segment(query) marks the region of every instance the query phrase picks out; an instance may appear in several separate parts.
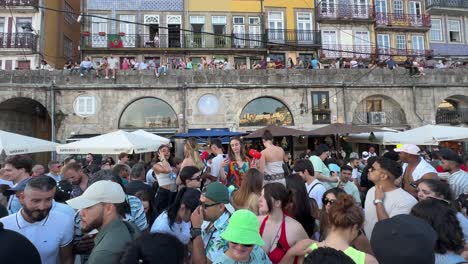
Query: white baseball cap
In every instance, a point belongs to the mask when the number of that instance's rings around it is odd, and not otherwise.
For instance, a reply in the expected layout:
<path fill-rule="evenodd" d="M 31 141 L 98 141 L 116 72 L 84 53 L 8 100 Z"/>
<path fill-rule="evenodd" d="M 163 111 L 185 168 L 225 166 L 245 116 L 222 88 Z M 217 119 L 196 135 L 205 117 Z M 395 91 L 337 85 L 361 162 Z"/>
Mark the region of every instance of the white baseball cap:
<path fill-rule="evenodd" d="M 110 203 L 115 204 L 124 203 L 126 195 L 125 194 L 122 187 L 118 184 L 114 182 L 106 180 L 102 180 L 94 183 L 86 189 L 84 193 L 80 196 L 66 201 L 71 207 L 78 210 L 91 207 L 99 203 Z"/>
<path fill-rule="evenodd" d="M 420 149 L 417 145 L 413 144 L 405 144 L 401 146 L 398 146 L 400 147 L 394 149 L 395 152 L 404 152 L 408 154 L 415 155 L 419 155 Z"/>
<path fill-rule="evenodd" d="M 368 152 L 367 151 L 363 151 L 362 154 L 362 159 L 364 160 L 368 160 L 370 156 Z"/>

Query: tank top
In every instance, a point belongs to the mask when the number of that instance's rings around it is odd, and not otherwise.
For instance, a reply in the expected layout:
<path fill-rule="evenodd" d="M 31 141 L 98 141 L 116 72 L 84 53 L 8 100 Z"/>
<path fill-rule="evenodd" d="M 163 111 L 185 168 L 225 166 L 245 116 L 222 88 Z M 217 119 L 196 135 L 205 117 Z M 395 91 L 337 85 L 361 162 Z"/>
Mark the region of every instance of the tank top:
<path fill-rule="evenodd" d="M 170 173 L 161 173 L 159 174 L 155 173 L 157 180 L 159 184 L 159 186 L 174 185 L 176 184 L 176 182 L 175 178 L 171 176 L 173 174 L 172 169 Z M 157 163 L 160 164 L 162 167 L 162 163 L 161 162 Z"/>
<path fill-rule="evenodd" d="M 279 263 L 285 255 L 290 248 L 286 235 L 285 220 L 286 215 L 284 213 L 283 215 L 283 219 L 281 225 L 280 237 L 276 246 L 273 250 L 268 253 L 268 256 L 272 263 L 275 264 Z M 260 227 L 260 235 L 262 236 L 267 221 L 269 217 L 268 214 L 263 220 Z M 295 257 L 294 263 L 297 263 L 297 259 Z"/>
<path fill-rule="evenodd" d="M 356 248 L 350 247 L 349 247 L 344 251 L 343 251 L 346 255 L 350 257 L 356 264 L 365 264 L 365 258 L 366 254 L 365 253 L 355 249 Z M 317 243 L 315 243 L 311 245 L 310 244 L 309 249 L 313 250 L 318 249 L 318 247 Z"/>

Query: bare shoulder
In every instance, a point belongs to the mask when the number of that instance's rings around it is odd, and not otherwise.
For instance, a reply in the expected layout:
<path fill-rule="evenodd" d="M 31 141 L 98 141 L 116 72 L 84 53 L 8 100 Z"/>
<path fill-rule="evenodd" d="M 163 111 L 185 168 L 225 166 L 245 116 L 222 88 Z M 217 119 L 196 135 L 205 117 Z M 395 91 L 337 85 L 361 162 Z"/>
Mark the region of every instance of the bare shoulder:
<path fill-rule="evenodd" d="M 266 216 L 267 215 L 260 215 L 258 216 L 257 217 L 257 218 L 260 223 L 263 222 Z"/>

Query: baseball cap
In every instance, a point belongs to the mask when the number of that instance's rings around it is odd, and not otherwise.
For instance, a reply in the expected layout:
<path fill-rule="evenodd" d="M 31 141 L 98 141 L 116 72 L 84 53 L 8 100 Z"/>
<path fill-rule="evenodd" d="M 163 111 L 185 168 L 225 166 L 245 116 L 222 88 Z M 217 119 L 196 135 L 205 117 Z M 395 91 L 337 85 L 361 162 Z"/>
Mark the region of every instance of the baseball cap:
<path fill-rule="evenodd" d="M 434 249 L 437 238 L 437 234 L 427 222 L 415 216 L 411 215 L 402 214 L 378 222 L 375 226 L 373 230 L 370 242 L 375 256 L 380 264 L 407 264 L 422 263 L 433 264 L 435 261 Z"/>
<path fill-rule="evenodd" d="M 0 241 L 9 241 L 6 243 L 0 243 L 0 258 L 2 261 L 2 263 L 21 263 L 36 264 L 40 264 L 41 262 L 40 254 L 36 248 L 27 238 L 20 234 L 16 232 L 10 230 L 4 229 L 3 225 L 0 221 Z"/>
<path fill-rule="evenodd" d="M 220 235 L 224 240 L 235 243 L 245 245 L 256 245 L 263 246 L 264 242 L 261 237 L 259 233 L 259 223 L 257 218 L 255 214 L 249 210 L 245 209 L 241 209 L 234 212 L 231 217 L 228 225 L 225 231 Z"/>
<path fill-rule="evenodd" d="M 368 160 L 370 156 L 368 152 L 367 151 L 363 151 L 362 154 L 362 159 L 364 160 Z"/>
<path fill-rule="evenodd" d="M 356 152 L 351 152 L 349 158 L 351 159 L 352 158 L 359 159 L 359 154 Z"/>
<path fill-rule="evenodd" d="M 26 178 L 18 183 L 12 187 L 8 189 L 4 192 L 7 195 L 14 194 L 14 193 L 19 191 L 22 192 L 26 188 L 27 184 L 31 178 Z"/>
<path fill-rule="evenodd" d="M 208 185 L 207 185 L 205 193 L 202 195 L 204 196 L 208 199 L 216 203 L 221 203 L 226 204 L 230 203 L 229 194 L 227 187 L 222 184 L 218 182 L 213 182 Z"/>
<path fill-rule="evenodd" d="M 438 154 L 440 158 L 445 160 L 452 161 L 453 161 L 459 164 L 463 164 L 463 159 L 453 151 L 447 148 L 443 148 L 439 150 Z"/>
<path fill-rule="evenodd" d="M 411 155 L 419 155 L 420 149 L 417 145 L 413 144 L 404 144 L 400 146 L 399 146 L 393 150 L 396 152 L 404 152 Z"/>
<path fill-rule="evenodd" d="M 69 200 L 67 202 L 71 207 L 78 210 L 91 207 L 99 203 L 107 203 L 118 204 L 124 202 L 126 197 L 122 187 L 118 184 L 114 182 L 105 180 L 101 180 L 94 183 L 86 189 L 84 193 L 80 196 Z"/>

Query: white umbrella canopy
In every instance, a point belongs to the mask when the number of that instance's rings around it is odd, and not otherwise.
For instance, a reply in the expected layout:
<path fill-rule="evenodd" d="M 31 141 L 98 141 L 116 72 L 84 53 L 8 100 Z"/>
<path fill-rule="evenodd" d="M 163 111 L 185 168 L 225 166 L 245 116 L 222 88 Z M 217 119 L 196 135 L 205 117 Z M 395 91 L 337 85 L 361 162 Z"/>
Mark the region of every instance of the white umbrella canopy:
<path fill-rule="evenodd" d="M 159 146 L 157 142 L 144 137 L 120 130 L 110 133 L 86 139 L 62 145 L 57 146 L 57 153 L 62 154 L 85 154 L 89 153 L 106 154 L 119 154 L 123 152 L 126 153 L 142 153 L 156 151 Z"/>
<path fill-rule="evenodd" d="M 445 126 L 435 125 L 427 125 L 424 126 L 398 133 L 389 134 L 384 136 L 383 143 L 386 144 L 405 144 L 428 145 L 438 145 L 442 141 L 448 141 L 461 140 L 468 139 L 468 128 L 460 127 Z"/>
<path fill-rule="evenodd" d="M 167 138 L 151 133 L 141 129 L 130 133 L 133 134 L 144 137 L 148 138 L 148 139 L 160 142 L 160 146 L 162 144 L 169 144 L 170 142 L 171 141 Z"/>
<path fill-rule="evenodd" d="M 4 150 L 6 155 L 12 155 L 33 153 L 44 152 L 48 152 L 55 151 L 57 145 L 60 144 L 49 141 L 35 138 L 14 133 L 4 131 L 0 129 L 0 152 L 1 154 Z"/>

